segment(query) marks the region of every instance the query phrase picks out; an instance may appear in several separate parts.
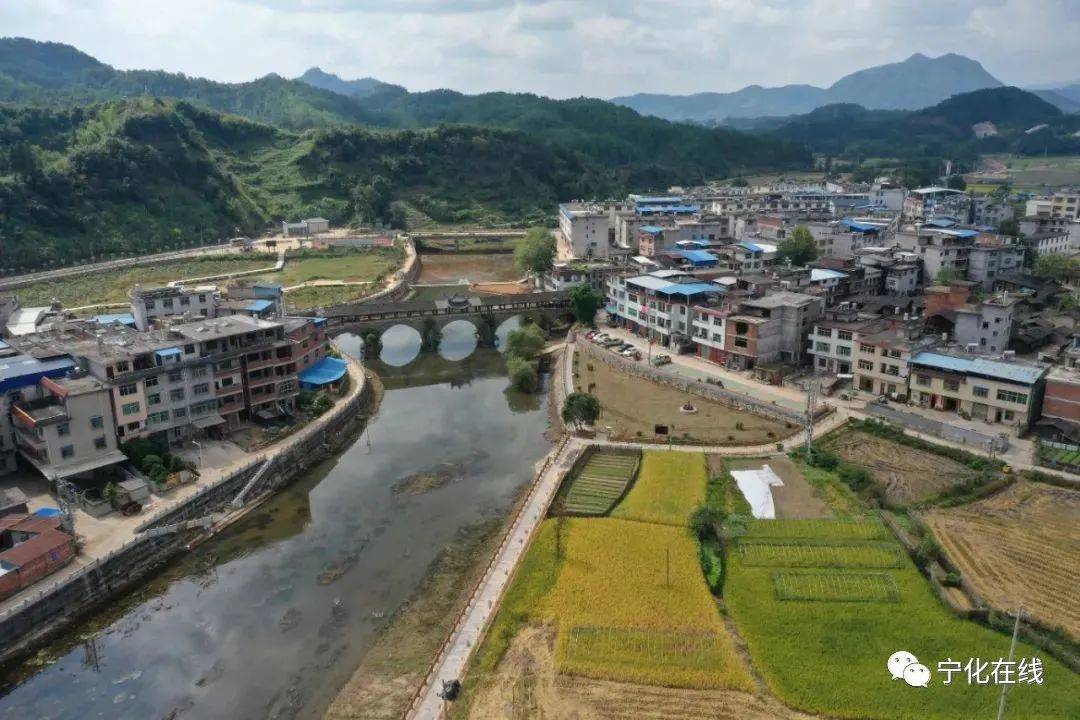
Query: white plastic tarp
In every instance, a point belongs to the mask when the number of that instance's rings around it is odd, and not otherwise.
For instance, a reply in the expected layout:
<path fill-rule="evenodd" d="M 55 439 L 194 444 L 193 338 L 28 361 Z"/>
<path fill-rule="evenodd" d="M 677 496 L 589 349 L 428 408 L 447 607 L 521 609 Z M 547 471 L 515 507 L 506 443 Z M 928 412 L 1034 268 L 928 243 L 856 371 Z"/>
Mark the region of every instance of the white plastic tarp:
<path fill-rule="evenodd" d="M 740 490 L 750 505 L 753 516 L 759 519 L 775 519 L 775 510 L 771 488 L 775 486 L 783 486 L 783 480 L 766 464 L 761 469 L 732 471 L 731 475 L 735 480 Z"/>

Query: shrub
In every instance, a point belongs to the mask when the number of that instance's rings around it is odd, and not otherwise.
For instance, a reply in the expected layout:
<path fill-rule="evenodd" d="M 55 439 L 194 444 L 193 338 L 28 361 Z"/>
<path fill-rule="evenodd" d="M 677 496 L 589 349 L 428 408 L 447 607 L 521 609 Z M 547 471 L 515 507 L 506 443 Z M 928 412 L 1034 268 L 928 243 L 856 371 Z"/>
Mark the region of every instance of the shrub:
<path fill-rule="evenodd" d="M 962 576 L 960 572 L 948 572 L 943 580 L 943 584 L 948 587 L 959 587 L 962 582 Z"/>

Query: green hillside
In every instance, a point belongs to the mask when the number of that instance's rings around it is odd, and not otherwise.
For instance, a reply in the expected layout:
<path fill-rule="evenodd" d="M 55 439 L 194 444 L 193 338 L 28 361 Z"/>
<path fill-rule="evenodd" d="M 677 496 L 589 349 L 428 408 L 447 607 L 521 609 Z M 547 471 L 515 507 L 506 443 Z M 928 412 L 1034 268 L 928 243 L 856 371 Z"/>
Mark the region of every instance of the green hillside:
<path fill-rule="evenodd" d="M 626 191 L 616 173 L 566 150 L 551 148 L 517 132 L 462 126 L 400 131 L 372 130 L 354 126 L 293 132 L 206 110 L 186 102 L 139 99 L 65 109 L 0 106 L 0 268 L 29 268 L 107 255 L 144 253 L 263 229 L 267 224 L 287 217 L 320 214 L 337 224 L 353 221 L 384 222 L 396 219 L 396 201 L 408 201 L 438 221 L 481 223 L 544 220 L 560 198 L 609 195 Z"/>

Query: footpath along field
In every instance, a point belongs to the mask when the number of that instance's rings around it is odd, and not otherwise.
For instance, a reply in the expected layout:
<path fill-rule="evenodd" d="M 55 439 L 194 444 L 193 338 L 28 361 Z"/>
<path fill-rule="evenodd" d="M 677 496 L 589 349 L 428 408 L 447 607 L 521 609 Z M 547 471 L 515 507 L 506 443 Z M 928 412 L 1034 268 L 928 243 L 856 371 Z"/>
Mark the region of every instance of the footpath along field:
<path fill-rule="evenodd" d="M 752 683 L 719 614 L 700 567 L 696 540 L 686 530 L 687 518 L 705 497 L 706 471 L 703 455 L 671 452 L 645 452 L 637 481 L 608 517 L 551 518 L 545 521 L 519 568 L 493 624 L 472 663 L 466 685 L 479 684 L 480 706 L 491 704 L 488 698 L 495 691 L 483 687 L 484 677 L 509 672 L 500 663 L 519 634 L 533 632 L 527 628 L 554 629 L 554 671 L 562 676 L 679 688 L 752 690 Z M 508 700 L 495 711 L 471 716 L 489 717 L 500 712 L 515 714 L 516 700 Z M 514 686 L 513 697 L 521 696 L 522 677 L 492 681 Z"/>
<path fill-rule="evenodd" d="M 729 551 L 724 594 L 727 606 L 749 648 L 754 665 L 781 701 L 799 710 L 845 718 L 893 720 L 958 720 L 995 716 L 1000 688 L 990 685 L 969 686 L 963 673 L 946 686 L 936 664 L 950 658 L 965 664 L 970 657 L 991 661 L 1007 657 L 1011 638 L 950 614 L 886 528 L 876 520 L 753 521 Z M 1014 685 L 1009 696 L 1008 718 L 1080 718 L 1080 677 L 1035 647 L 1022 643 L 1017 648 L 1017 657 L 1040 657 L 1045 665 L 1043 685 Z M 891 678 L 885 667 L 889 656 L 900 649 L 911 652 L 934 673 L 928 688 L 914 688 Z"/>

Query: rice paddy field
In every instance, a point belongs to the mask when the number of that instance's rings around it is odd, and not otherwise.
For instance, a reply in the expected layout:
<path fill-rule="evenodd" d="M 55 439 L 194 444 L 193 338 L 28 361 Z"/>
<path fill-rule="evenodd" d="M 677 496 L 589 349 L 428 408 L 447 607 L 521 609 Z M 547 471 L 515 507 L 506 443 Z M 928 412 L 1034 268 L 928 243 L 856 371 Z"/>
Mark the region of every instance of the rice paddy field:
<path fill-rule="evenodd" d="M 636 453 L 596 452 L 588 457 L 585 465 L 568 478 L 568 484 L 561 505 L 562 512 L 573 515 L 605 515 L 623 494 L 635 475 L 640 462 L 640 455 Z"/>
<path fill-rule="evenodd" d="M 878 522 L 861 520 L 755 521 L 729 554 L 724 593 L 727 607 L 746 642 L 755 667 L 781 701 L 798 710 L 844 718 L 872 718 L 886 720 L 955 720 L 995 717 L 1001 687 L 968 683 L 962 674 L 946 686 L 936 666 L 939 661 L 975 658 L 991 661 L 1008 656 L 1011 638 L 950 614 L 895 541 L 887 541 L 887 530 Z M 1020 643 L 1016 658 L 1041 657 L 1045 671 L 1043 685 L 1015 685 L 1010 689 L 1007 718 L 1080 718 L 1080 677 L 1038 648 Z M 890 677 L 885 661 L 898 649 L 913 653 L 932 673 L 928 688 L 913 688 Z"/>
<path fill-rule="evenodd" d="M 685 528 L 690 515 L 705 499 L 705 489 L 707 474 L 704 454 L 673 451 L 649 451 L 644 453 L 641 468 L 632 490 L 611 512 L 611 517 L 650 523 L 673 525 Z"/>
<path fill-rule="evenodd" d="M 697 541 L 687 532 L 685 521 L 704 499 L 706 482 L 705 457 L 696 453 L 646 452 L 637 480 L 608 517 L 574 517 L 546 520 L 522 562 L 469 672 L 493 672 L 513 638 L 528 624 L 556 627 L 554 666 L 560 675 L 679 688 L 752 690 L 751 681 L 720 616 L 700 568 Z"/>

